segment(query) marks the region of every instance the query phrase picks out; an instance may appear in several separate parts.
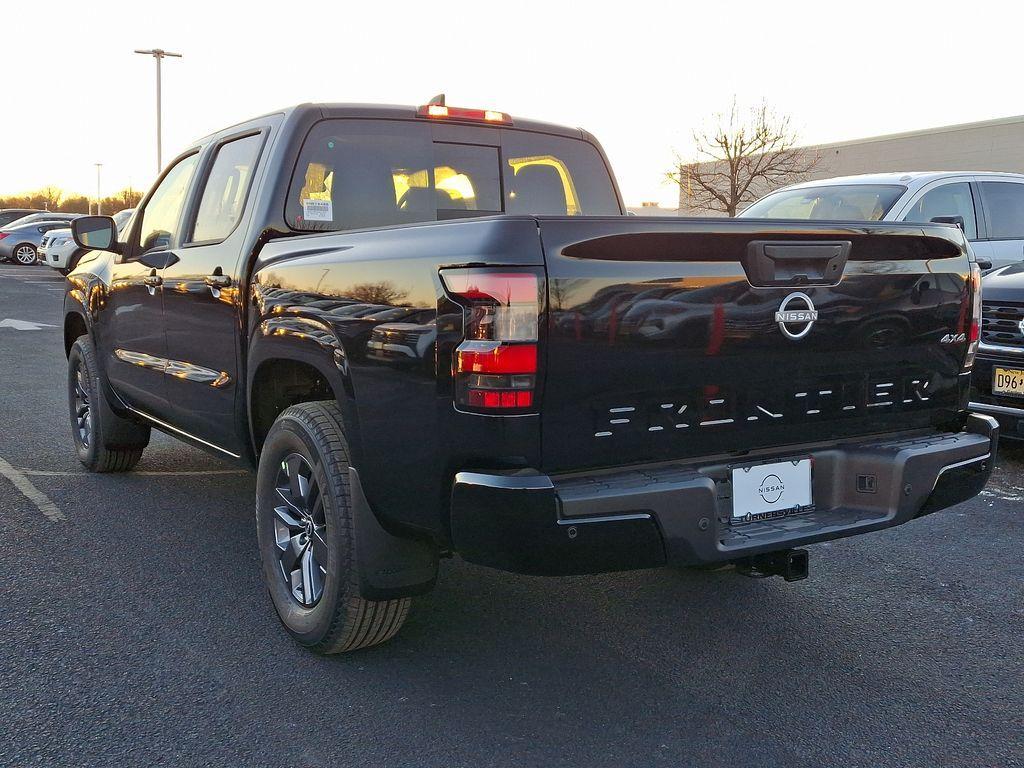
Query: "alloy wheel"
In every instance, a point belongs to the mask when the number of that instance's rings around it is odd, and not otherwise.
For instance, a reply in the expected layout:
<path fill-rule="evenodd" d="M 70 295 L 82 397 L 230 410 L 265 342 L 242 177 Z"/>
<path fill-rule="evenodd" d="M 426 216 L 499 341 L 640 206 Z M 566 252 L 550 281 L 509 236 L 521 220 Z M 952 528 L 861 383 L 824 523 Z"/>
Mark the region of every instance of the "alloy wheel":
<path fill-rule="evenodd" d="M 274 524 L 280 573 L 291 596 L 303 607 L 310 608 L 320 600 L 324 588 L 328 558 L 326 539 L 326 522 L 323 495 L 310 463 L 298 453 L 291 453 L 282 460 L 275 484 L 278 504 L 274 508 Z"/>
<path fill-rule="evenodd" d="M 92 426 L 92 413 L 89 394 L 86 384 L 84 372 L 80 364 L 76 370 L 74 390 L 74 401 L 77 432 L 79 441 L 84 448 L 88 448 L 91 442 Z"/>
<path fill-rule="evenodd" d="M 36 250 L 30 245 L 23 245 L 16 248 L 14 255 L 18 263 L 27 266 L 34 264 L 37 259 Z"/>

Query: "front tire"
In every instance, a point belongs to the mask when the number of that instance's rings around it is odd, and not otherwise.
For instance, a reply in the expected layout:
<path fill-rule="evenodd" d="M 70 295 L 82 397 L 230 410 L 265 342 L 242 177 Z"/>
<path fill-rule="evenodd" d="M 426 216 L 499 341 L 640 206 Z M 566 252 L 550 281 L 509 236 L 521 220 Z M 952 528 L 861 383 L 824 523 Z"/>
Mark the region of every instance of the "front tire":
<path fill-rule="evenodd" d="M 15 260 L 20 264 L 24 266 L 30 266 L 36 264 L 38 260 L 36 248 L 31 243 L 24 243 L 15 247 L 13 254 Z"/>
<path fill-rule="evenodd" d="M 81 336 L 71 347 L 68 364 L 68 397 L 73 440 L 79 460 L 89 471 L 102 473 L 130 471 L 138 462 L 150 438 L 150 428 L 123 418 L 113 412 L 102 393 L 93 344 L 89 336 Z"/>
<path fill-rule="evenodd" d="M 375 645 L 391 639 L 403 625 L 411 602 L 410 597 L 373 602 L 360 597 L 355 565 L 353 512 L 349 484 L 349 453 L 338 405 L 329 401 L 302 403 L 282 412 L 269 431 L 261 453 L 257 478 L 257 531 L 265 581 L 278 616 L 291 636 L 300 644 L 322 654 L 346 652 Z"/>

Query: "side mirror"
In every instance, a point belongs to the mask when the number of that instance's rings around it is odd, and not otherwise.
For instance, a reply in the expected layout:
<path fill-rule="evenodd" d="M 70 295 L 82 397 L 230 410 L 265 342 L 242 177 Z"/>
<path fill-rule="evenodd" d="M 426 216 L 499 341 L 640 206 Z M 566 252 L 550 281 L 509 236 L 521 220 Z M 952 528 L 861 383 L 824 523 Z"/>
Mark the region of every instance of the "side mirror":
<path fill-rule="evenodd" d="M 954 224 L 959 227 L 961 231 L 965 231 L 965 221 L 963 216 L 957 215 L 952 216 L 941 216 L 933 217 L 930 221 L 933 223 L 937 223 Z"/>
<path fill-rule="evenodd" d="M 103 250 L 118 253 L 117 228 L 112 218 L 105 216 L 86 216 L 71 220 L 72 235 L 75 242 L 80 248 L 95 250 Z"/>
<path fill-rule="evenodd" d="M 976 258 L 976 262 L 978 266 L 981 271 L 986 272 L 993 268 L 993 264 L 991 260 L 979 258 Z"/>

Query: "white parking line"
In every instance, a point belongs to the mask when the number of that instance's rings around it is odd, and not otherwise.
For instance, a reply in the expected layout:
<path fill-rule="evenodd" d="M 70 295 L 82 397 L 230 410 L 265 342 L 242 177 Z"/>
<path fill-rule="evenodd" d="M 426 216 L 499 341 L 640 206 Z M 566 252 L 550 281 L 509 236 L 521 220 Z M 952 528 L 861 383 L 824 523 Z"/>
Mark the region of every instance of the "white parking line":
<path fill-rule="evenodd" d="M 237 470 L 229 469 L 224 470 L 192 470 L 170 471 L 134 471 L 129 474 L 135 476 L 152 476 L 156 477 L 169 476 L 193 476 L 216 475 L 244 475 L 250 473 L 242 468 Z M 85 476 L 93 474 L 88 472 L 80 471 L 60 471 L 20 469 L 14 470 L 26 476 L 54 477 Z"/>
<path fill-rule="evenodd" d="M 67 519 L 54 502 L 34 486 L 24 473 L 16 469 L 5 460 L 0 457 L 0 473 L 13 483 L 15 487 L 39 509 L 42 514 L 52 522 L 66 521 Z"/>
<path fill-rule="evenodd" d="M 6 318 L 0 321 L 0 328 L 9 328 L 21 331 L 36 331 L 45 328 L 56 328 L 57 326 L 51 324 L 34 321 L 29 321 L 10 318 Z"/>

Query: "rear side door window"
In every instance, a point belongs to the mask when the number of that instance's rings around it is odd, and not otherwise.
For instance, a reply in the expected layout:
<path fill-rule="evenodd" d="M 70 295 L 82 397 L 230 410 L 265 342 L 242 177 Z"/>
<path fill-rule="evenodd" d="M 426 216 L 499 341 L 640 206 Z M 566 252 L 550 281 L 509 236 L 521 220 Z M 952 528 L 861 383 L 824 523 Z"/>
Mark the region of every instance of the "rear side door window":
<path fill-rule="evenodd" d="M 177 233 L 182 211 L 197 163 L 198 154 L 192 154 L 178 161 L 166 174 L 146 204 L 138 230 L 136 256 L 140 256 L 150 251 L 170 247 L 173 239 Z"/>
<path fill-rule="evenodd" d="M 938 217 L 952 217 L 959 216 L 963 218 L 965 235 L 968 240 L 977 240 L 978 236 L 977 218 L 970 183 L 966 181 L 943 184 L 931 189 L 920 196 L 903 216 L 904 222 L 927 223 Z"/>
<path fill-rule="evenodd" d="M 241 218 L 263 139 L 261 133 L 226 142 L 219 147 L 203 190 L 196 217 L 191 240 L 198 243 L 222 241 L 233 231 Z"/>
<path fill-rule="evenodd" d="M 995 240 L 1024 240 L 1024 184 L 1009 182 L 982 181 L 979 185 L 984 203 L 989 226 L 989 238 Z"/>

